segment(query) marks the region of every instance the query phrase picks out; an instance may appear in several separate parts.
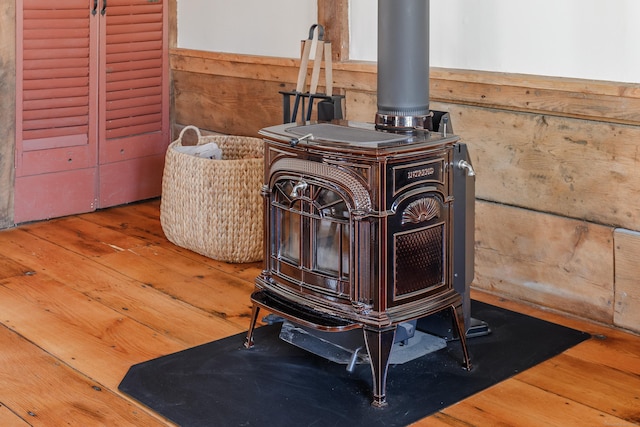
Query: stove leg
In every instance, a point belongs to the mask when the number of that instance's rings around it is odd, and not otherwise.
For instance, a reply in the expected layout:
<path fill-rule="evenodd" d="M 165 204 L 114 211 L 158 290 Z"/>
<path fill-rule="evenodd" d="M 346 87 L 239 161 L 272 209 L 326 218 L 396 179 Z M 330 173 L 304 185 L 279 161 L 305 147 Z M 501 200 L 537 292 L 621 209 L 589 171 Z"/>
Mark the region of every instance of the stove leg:
<path fill-rule="evenodd" d="M 467 371 L 471 371 L 472 367 L 468 350 L 466 338 L 466 330 L 465 326 L 463 308 L 461 304 L 456 306 L 451 306 L 451 313 L 454 320 L 454 324 L 456 332 L 458 335 L 462 348 L 464 360 L 464 367 Z"/>
<path fill-rule="evenodd" d="M 250 348 L 254 345 L 253 338 L 253 332 L 255 328 L 260 308 L 257 304 L 253 304 L 251 319 L 249 330 L 248 330 L 244 345 L 245 348 Z"/>
<path fill-rule="evenodd" d="M 372 405 L 376 407 L 383 407 L 387 405 L 386 398 L 386 379 L 389 359 L 395 336 L 397 326 L 393 326 L 385 329 L 376 329 L 363 327 L 365 342 L 371 363 L 373 382 L 373 398 Z"/>

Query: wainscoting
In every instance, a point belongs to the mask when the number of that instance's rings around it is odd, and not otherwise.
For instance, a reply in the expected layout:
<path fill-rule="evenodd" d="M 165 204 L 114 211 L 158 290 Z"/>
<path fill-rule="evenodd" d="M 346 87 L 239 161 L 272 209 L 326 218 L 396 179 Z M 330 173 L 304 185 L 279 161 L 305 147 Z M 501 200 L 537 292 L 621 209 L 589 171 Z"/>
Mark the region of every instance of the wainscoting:
<path fill-rule="evenodd" d="M 523 75 L 439 69 L 432 69 L 430 83 L 431 109 L 451 112 L 453 129 L 469 146 L 477 174 L 476 255 L 476 279 L 473 286 L 477 289 L 535 304 L 553 310 L 640 332 L 640 263 L 630 262 L 640 254 L 640 184 L 640 85 Z M 298 60 L 174 49 L 169 53 L 173 79 L 175 122 L 179 125 L 191 124 L 216 132 L 256 136 L 260 128 L 282 122 L 281 91 L 295 88 Z M 371 63 L 339 62 L 334 65 L 334 90 L 345 96 L 345 119 L 371 122 L 376 111 L 376 65 Z"/>

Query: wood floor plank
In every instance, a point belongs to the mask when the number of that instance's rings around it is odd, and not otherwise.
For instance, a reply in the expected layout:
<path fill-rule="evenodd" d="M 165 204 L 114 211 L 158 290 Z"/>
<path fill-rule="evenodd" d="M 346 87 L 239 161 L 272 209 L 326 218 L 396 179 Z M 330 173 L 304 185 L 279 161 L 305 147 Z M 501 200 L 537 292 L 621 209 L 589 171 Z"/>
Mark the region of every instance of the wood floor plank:
<path fill-rule="evenodd" d="M 570 400 L 579 401 L 585 405 L 629 422 L 640 422 L 640 376 L 602 365 L 581 360 L 566 354 L 562 354 L 536 366 L 536 369 L 530 369 L 518 375 L 518 380 Z"/>
<path fill-rule="evenodd" d="M 447 414 L 439 413 L 433 414 L 435 415 L 430 416 L 411 424 L 411 427 L 473 427 L 472 425 L 464 421 L 455 418 Z"/>
<path fill-rule="evenodd" d="M 617 330 L 611 328 L 604 330 L 599 330 L 592 340 L 587 343 L 569 349 L 566 354 L 579 359 L 599 365 L 607 366 L 614 369 L 624 369 L 624 371 L 640 376 L 640 339 L 636 336 Z"/>
<path fill-rule="evenodd" d="M 159 225 L 160 205 L 158 201 L 154 200 L 147 203 L 124 207 L 113 208 L 79 216 L 84 220 L 92 222 L 100 226 L 119 231 L 146 241 L 150 244 L 158 245 L 198 262 L 206 263 L 208 265 L 234 275 L 239 278 L 253 282 L 262 270 L 262 262 L 246 263 L 230 263 L 209 258 L 187 249 L 178 246 L 168 241 Z M 150 226 L 154 222 L 158 227 Z"/>
<path fill-rule="evenodd" d="M 498 384 L 457 404 L 443 410 L 443 413 L 477 427 L 512 426 L 526 427 L 557 426 L 569 427 L 573 426 L 580 427 L 589 426 L 626 425 L 627 421 L 590 407 L 580 402 L 566 398 L 514 379 L 509 379 Z"/>
<path fill-rule="evenodd" d="M 53 220 L 55 226 L 42 222 L 30 224 L 21 229 L 48 241 L 59 245 L 65 249 L 87 257 L 96 257 L 122 251 L 147 244 L 146 241 L 124 233 L 99 226 L 91 222 L 75 217 L 66 217 Z"/>
<path fill-rule="evenodd" d="M 26 273 L 30 270 L 21 264 L 13 260 L 6 257 L 0 255 L 0 280 L 6 278 L 24 275 Z"/>
<path fill-rule="evenodd" d="M 153 200 L 146 203 L 135 204 L 110 208 L 86 214 L 79 215 L 78 218 L 91 222 L 107 229 L 115 230 L 154 244 L 161 244 L 167 241 L 161 226 L 159 218 L 159 200 Z"/>
<path fill-rule="evenodd" d="M 232 275 L 202 264 L 192 262 L 185 257 L 177 263 L 175 254 L 160 247 L 137 248 L 142 255 L 133 263 L 129 253 L 115 253 L 101 258 L 100 262 L 136 280 L 141 281 L 167 294 L 184 301 L 209 313 L 214 314 L 243 328 L 248 329 L 251 310 L 250 294 L 253 288 L 253 284 Z M 153 252 L 155 256 L 150 256 L 148 252 Z"/>
<path fill-rule="evenodd" d="M 11 411 L 8 407 L 1 403 L 0 404 L 0 425 L 4 427 L 27 427 L 30 425 L 25 421 L 19 417 Z"/>
<path fill-rule="evenodd" d="M 2 234 L 2 243 L 0 253 L 26 266 L 27 269 L 44 274 L 119 312 L 124 316 L 130 317 L 164 335 L 181 342 L 188 346 L 193 346 L 240 332 L 246 329 L 197 308 L 177 298 L 159 291 L 143 282 L 132 279 L 118 271 L 98 263 L 95 258 L 90 259 L 72 252 L 61 251 L 60 247 L 22 230 L 16 230 L 10 233 Z M 140 257 L 129 251 L 128 262 L 135 263 Z"/>
<path fill-rule="evenodd" d="M 141 362 L 184 349 L 184 345 L 159 334 L 155 331 L 50 278 L 35 273 L 35 275 L 6 279 L 0 282 L 0 298 L 3 302 L 2 320 L 5 325 L 26 338 L 38 343 L 40 347 L 71 366 L 112 389 L 117 389 L 118 384 L 132 365 Z"/>
<path fill-rule="evenodd" d="M 4 426 L 60 426 L 64 425 L 77 426 L 163 426 L 168 424 L 140 406 L 129 401 L 98 382 L 83 375 L 6 328 L 0 326 L 0 348 L 12 351 L 0 351 L 0 400 L 6 408 L 0 411 L 0 423 Z"/>

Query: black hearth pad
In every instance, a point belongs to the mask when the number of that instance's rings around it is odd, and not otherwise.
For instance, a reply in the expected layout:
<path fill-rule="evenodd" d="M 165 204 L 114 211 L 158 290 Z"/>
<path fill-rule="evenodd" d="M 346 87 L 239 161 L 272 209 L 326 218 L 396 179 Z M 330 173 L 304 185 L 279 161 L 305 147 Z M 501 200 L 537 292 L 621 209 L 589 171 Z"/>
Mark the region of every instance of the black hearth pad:
<path fill-rule="evenodd" d="M 402 365 L 389 366 L 387 382 L 387 408 L 370 407 L 371 373 L 369 365 L 359 365 L 351 375 L 340 365 L 310 354 L 279 339 L 279 325 L 260 327 L 255 332 L 255 346 L 249 350 L 243 348 L 245 334 L 240 334 L 132 366 L 118 388 L 183 427 L 195 426 L 405 426 L 537 364 L 589 338 L 588 334 L 482 303 L 472 301 L 472 317 L 488 323 L 492 331 L 491 335 L 469 339 L 469 347 L 474 368 L 470 373 L 461 368 L 461 350 L 458 342 L 450 342 L 446 348 Z"/>

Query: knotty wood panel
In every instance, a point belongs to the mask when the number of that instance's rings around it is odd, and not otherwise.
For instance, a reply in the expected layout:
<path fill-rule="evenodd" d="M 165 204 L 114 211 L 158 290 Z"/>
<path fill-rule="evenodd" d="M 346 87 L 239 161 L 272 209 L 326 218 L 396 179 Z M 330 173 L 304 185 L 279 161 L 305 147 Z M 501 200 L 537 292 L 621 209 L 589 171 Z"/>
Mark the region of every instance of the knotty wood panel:
<path fill-rule="evenodd" d="M 474 283 L 476 287 L 514 298 L 611 324 L 613 320 L 614 279 L 613 252 L 613 228 L 538 212 L 486 202 L 478 201 L 476 205 L 476 271 Z"/>
<path fill-rule="evenodd" d="M 280 90 L 290 90 L 285 85 L 276 82 L 260 80 L 249 80 L 232 77 L 180 72 L 174 71 L 174 83 L 176 122 L 185 125 L 195 125 L 203 129 L 215 130 L 220 133 L 250 136 L 257 136 L 260 129 L 282 122 L 282 104 Z"/>
<path fill-rule="evenodd" d="M 477 197 L 498 202 L 590 221 L 602 224 L 610 224 L 634 230 L 640 229 L 640 204 L 628 202 L 640 199 L 640 127 L 531 114 L 524 114 L 464 106 L 450 106 L 454 129 L 469 145 L 478 177 Z"/>
<path fill-rule="evenodd" d="M 640 332 L 640 233 L 622 229 L 618 229 L 614 231 L 615 251 L 615 299 L 614 324 L 623 327 Z"/>
<path fill-rule="evenodd" d="M 476 191 L 479 199 L 523 208 L 522 220 L 527 221 L 529 217 L 554 218 L 551 223 L 534 221 L 526 233 L 548 235 L 548 230 L 539 231 L 536 227 L 559 227 L 559 233 L 567 239 L 549 240 L 545 281 L 541 282 L 534 257 L 511 258 L 512 270 L 520 272 L 516 278 L 491 266 L 495 258 L 477 259 L 478 270 L 497 283 L 510 282 L 493 290 L 508 295 L 603 321 L 612 321 L 613 291 L 613 245 L 598 237 L 591 254 L 584 250 L 592 265 L 582 271 L 583 276 L 572 276 L 552 262 L 553 257 L 571 254 L 571 237 L 577 228 L 571 222 L 576 220 L 586 228 L 611 232 L 609 225 L 638 230 L 640 222 L 640 205 L 628 202 L 640 197 L 640 129 L 636 111 L 629 111 L 627 105 L 636 105 L 640 92 L 637 85 L 631 85 L 529 76 L 431 69 L 431 108 L 451 112 L 454 131 L 468 144 L 477 173 Z M 262 127 L 281 122 L 279 97 L 274 95 L 280 88 L 294 85 L 298 60 L 202 52 L 173 49 L 171 63 L 176 75 L 177 123 L 190 123 L 180 111 L 188 111 L 200 127 L 228 133 L 253 134 Z M 335 65 L 334 85 L 346 95 L 346 119 L 371 123 L 376 113 L 376 64 L 344 62 Z M 504 236 L 504 240 L 486 243 L 485 254 L 508 254 L 514 249 Z M 261 90 L 264 110 L 257 109 L 246 96 Z M 211 88 L 213 81 L 228 98 L 220 104 L 210 99 L 216 95 Z M 583 292 L 579 277 L 595 279 L 594 289 Z M 637 307 L 636 298 L 640 291 L 632 290 L 634 296 L 627 300 Z"/>

